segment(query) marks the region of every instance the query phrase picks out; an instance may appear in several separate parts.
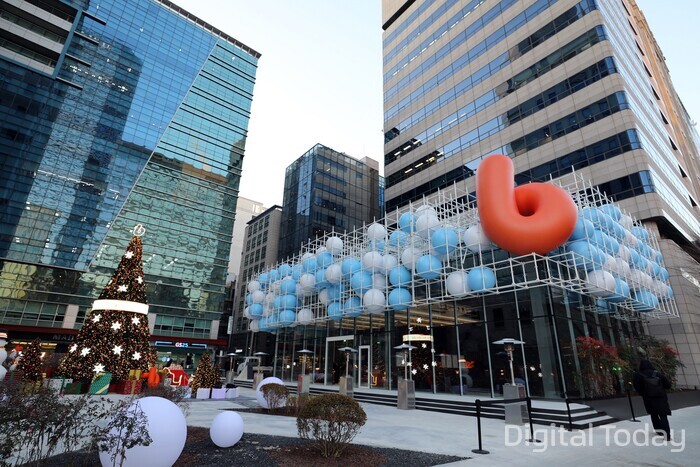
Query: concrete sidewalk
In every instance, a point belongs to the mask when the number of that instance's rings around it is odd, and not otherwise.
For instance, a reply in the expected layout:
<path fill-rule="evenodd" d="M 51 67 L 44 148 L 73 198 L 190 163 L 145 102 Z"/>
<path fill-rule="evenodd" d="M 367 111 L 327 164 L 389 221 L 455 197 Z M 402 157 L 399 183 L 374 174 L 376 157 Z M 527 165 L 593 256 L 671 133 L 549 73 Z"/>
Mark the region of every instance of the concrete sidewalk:
<path fill-rule="evenodd" d="M 568 432 L 560 428 L 535 425 L 535 437 L 544 442 L 539 444 L 530 444 L 525 441 L 530 437 L 528 427 L 506 426 L 503 420 L 482 419 L 483 448 L 491 452 L 487 456 L 472 453 L 478 446 L 476 418 L 418 410 L 402 411 L 392 407 L 369 404 L 362 404 L 368 419 L 353 443 L 372 446 L 394 448 L 453 455 L 473 459 L 450 465 L 464 465 L 478 463 L 482 465 L 563 465 L 574 462 L 578 465 L 671 465 L 675 466 L 698 465 L 700 458 L 700 406 L 676 410 L 670 420 L 674 441 L 657 446 L 652 443 L 661 444 L 662 438 L 654 437 L 648 416 L 642 418 L 642 423 L 623 422 L 580 431 Z M 252 389 L 241 389 L 241 398 L 234 400 L 193 400 L 190 404 L 187 420 L 190 426 L 209 427 L 212 420 L 221 410 L 241 408 L 257 407 Z M 240 416 L 244 419 L 246 433 L 297 437 L 296 420 L 292 417 L 272 416 L 242 412 Z"/>

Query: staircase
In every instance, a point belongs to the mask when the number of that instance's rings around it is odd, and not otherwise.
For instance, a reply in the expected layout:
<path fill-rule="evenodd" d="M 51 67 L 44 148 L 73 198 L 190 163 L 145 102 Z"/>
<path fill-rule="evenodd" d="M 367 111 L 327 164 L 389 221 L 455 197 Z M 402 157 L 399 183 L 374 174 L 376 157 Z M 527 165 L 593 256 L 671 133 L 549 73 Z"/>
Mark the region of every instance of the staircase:
<path fill-rule="evenodd" d="M 472 396 L 438 395 L 416 393 L 416 409 L 476 417 L 476 397 Z M 562 401 L 548 401 L 534 399 L 532 403 L 532 418 L 533 424 L 568 427 L 569 421 L 566 403 Z M 585 429 L 620 421 L 604 412 L 597 411 L 586 405 L 573 403 L 569 406 L 571 414 L 571 425 L 573 429 Z M 391 406 L 395 407 L 397 403 L 397 395 L 396 391 L 376 389 L 371 390 L 355 388 L 353 398 L 359 402 Z M 505 413 L 503 404 L 484 396 L 482 403 L 489 401 L 489 405 L 482 405 L 481 416 L 486 418 L 505 419 Z M 320 385 L 311 385 L 310 394 L 338 393 L 337 387 L 328 387 Z M 236 381 L 242 387 L 252 388 L 252 381 Z M 296 384 L 284 383 L 293 395 L 297 390 Z M 496 402 L 492 406 L 491 401 Z"/>

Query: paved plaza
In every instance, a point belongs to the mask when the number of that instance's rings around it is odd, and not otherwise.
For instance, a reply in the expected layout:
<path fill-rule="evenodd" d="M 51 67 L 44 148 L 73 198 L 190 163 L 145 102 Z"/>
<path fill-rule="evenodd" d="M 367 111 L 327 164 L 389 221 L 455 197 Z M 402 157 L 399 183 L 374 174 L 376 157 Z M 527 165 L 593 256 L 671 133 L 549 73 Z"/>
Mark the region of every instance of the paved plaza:
<path fill-rule="evenodd" d="M 568 432 L 560 428 L 535 425 L 535 437 L 545 442 L 538 444 L 526 444 L 529 433 L 527 426 L 506 428 L 503 420 L 482 419 L 483 448 L 491 453 L 483 456 L 471 452 L 478 447 L 476 418 L 421 410 L 403 411 L 392 407 L 361 403 L 367 414 L 367 422 L 355 439 L 354 444 L 429 452 L 473 458 L 453 465 L 479 464 L 484 465 L 563 465 L 574 462 L 578 465 L 603 465 L 607 466 L 630 465 L 679 466 L 696 465 L 700 452 L 700 407 L 692 407 L 674 411 L 670 419 L 674 441 L 662 445 L 662 438 L 653 436 L 648 416 L 641 417 L 641 423 L 625 421 L 586 430 Z M 207 427 L 220 410 L 257 407 L 253 390 L 242 388 L 240 398 L 233 400 L 192 400 L 187 419 L 189 425 Z M 242 412 L 246 433 L 297 437 L 295 418 Z"/>

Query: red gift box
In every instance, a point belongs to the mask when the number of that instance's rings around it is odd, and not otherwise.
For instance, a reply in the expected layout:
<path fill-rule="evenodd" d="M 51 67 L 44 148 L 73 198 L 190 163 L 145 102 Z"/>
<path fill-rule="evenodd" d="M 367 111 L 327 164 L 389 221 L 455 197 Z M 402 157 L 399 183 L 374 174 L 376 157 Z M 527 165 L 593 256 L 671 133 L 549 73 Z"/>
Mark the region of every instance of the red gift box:
<path fill-rule="evenodd" d="M 142 380 L 119 380 L 114 386 L 114 392 L 120 394 L 129 395 L 138 394 L 142 392 Z"/>

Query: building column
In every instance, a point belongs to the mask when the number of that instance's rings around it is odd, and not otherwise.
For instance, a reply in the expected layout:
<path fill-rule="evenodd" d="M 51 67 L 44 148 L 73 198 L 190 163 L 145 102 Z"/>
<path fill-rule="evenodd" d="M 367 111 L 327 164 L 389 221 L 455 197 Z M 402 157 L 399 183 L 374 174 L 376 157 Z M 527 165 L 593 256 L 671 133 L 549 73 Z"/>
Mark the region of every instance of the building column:
<path fill-rule="evenodd" d="M 540 371 L 542 374 L 544 397 L 558 398 L 560 392 L 555 383 L 555 379 L 552 375 L 556 373 L 556 365 L 553 357 L 554 349 L 554 344 L 551 333 L 549 316 L 550 314 L 548 303 L 544 295 L 544 289 L 540 287 L 529 289 L 533 317 L 532 321 L 534 327 L 539 358 Z"/>
<path fill-rule="evenodd" d="M 70 304 L 72 305 L 67 305 L 65 314 L 62 325 L 61 327 L 67 329 L 73 329 L 75 325 L 76 320 L 79 309 L 79 305 Z"/>

